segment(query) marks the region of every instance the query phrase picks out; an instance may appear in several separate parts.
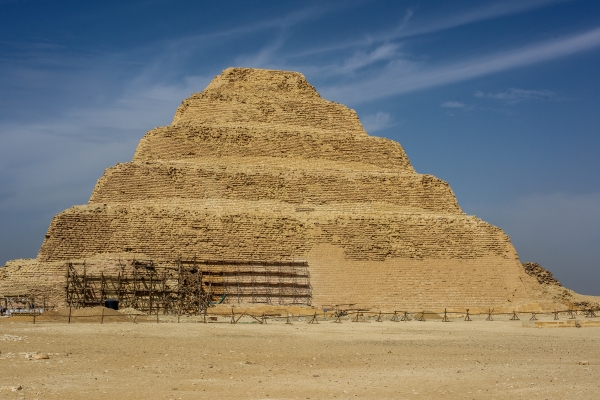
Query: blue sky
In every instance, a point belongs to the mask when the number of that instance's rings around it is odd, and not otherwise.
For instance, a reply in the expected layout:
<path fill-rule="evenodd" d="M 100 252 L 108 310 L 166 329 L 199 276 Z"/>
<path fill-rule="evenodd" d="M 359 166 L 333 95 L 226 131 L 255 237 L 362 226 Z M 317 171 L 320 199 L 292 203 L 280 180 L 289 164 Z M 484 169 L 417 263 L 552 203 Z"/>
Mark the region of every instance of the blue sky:
<path fill-rule="evenodd" d="M 582 293 L 600 295 L 600 8 L 600 1 L 523 0 L 517 1 L 276 1 L 0 1 L 0 261 L 35 256 L 53 215 L 73 205 L 86 203 L 97 180 L 109 166 L 130 160 L 140 138 L 150 128 L 169 124 L 179 103 L 192 93 L 203 90 L 212 77 L 231 66 L 300 70 L 324 97 L 355 108 L 369 134 L 400 141 L 418 172 L 433 174 L 449 182 L 464 210 L 506 230 L 523 261 L 537 261 L 556 275 L 566 286 Z"/>

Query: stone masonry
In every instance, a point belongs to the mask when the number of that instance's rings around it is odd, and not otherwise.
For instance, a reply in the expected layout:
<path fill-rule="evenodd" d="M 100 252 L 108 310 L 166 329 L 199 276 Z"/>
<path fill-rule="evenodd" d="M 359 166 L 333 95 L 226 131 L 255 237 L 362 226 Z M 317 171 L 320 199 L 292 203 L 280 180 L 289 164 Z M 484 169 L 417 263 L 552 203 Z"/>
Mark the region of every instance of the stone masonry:
<path fill-rule="evenodd" d="M 449 185 L 434 176 L 415 173 L 400 143 L 367 135 L 354 110 L 323 99 L 302 75 L 296 72 L 230 68 L 214 79 L 203 92 L 192 95 L 179 106 L 171 125 L 151 130 L 142 138 L 131 162 L 108 168 L 98 181 L 87 205 L 73 207 L 58 214 L 51 223 L 36 260 L 7 265 L 0 280 L 0 292 L 30 291 L 38 287 L 57 287 L 57 266 L 69 259 L 115 258 L 140 255 L 165 264 L 181 258 L 272 261 L 302 258 L 308 261 L 314 305 L 349 303 L 370 307 L 431 309 L 481 307 L 509 308 L 552 307 L 536 280 L 525 272 L 507 235 L 500 229 L 462 212 Z M 24 271 L 30 271 L 27 282 L 18 279 Z"/>

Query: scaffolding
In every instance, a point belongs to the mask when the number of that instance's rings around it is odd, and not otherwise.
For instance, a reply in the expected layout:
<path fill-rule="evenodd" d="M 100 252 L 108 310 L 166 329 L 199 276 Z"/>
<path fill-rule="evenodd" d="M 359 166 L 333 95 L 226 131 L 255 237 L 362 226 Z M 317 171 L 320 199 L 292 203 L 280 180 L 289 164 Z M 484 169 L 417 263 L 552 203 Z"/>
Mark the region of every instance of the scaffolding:
<path fill-rule="evenodd" d="M 179 260 L 182 270 L 199 271 L 204 290 L 220 302 L 229 304 L 236 303 L 258 303 L 284 305 L 311 305 L 312 295 L 308 265 L 306 260 L 274 261 L 240 260 Z"/>
<path fill-rule="evenodd" d="M 147 313 L 180 314 L 199 314 L 213 303 L 258 303 L 288 305 L 310 305 L 312 296 L 307 261 L 282 261 L 278 262 L 227 260 L 180 260 L 164 265 L 157 265 L 151 260 L 132 260 L 127 267 L 119 262 L 119 272 L 115 274 L 89 273 L 86 263 L 77 263 L 67 262 L 66 267 L 66 301 L 68 306 L 79 308 L 104 305 L 105 300 L 110 298 L 118 300 L 121 308 L 131 307 Z"/>
<path fill-rule="evenodd" d="M 172 312 L 177 306 L 177 300 L 181 295 L 177 281 L 179 274 L 173 268 L 156 266 L 151 260 L 133 260 L 127 270 L 124 265 L 120 264 L 120 271 L 115 275 L 108 275 L 103 272 L 93 274 L 87 273 L 87 264 L 69 262 L 66 266 L 66 299 L 67 305 L 77 308 L 90 307 L 104 305 L 105 300 L 110 298 L 118 300 L 121 307 L 131 307 L 146 312 L 153 313 L 161 309 L 164 313 Z"/>

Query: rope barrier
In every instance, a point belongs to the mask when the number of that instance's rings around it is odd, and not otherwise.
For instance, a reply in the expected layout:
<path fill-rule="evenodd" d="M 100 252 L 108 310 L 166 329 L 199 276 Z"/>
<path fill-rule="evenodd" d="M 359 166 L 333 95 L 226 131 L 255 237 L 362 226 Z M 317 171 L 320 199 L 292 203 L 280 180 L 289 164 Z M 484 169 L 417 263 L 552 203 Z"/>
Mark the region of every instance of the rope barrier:
<path fill-rule="evenodd" d="M 432 319 L 439 319 L 443 322 L 451 322 L 451 318 L 461 318 L 464 314 L 464 321 L 473 321 L 473 317 L 484 316 L 486 321 L 494 321 L 494 318 L 504 315 L 510 316 L 509 321 L 521 321 L 518 312 L 514 311 L 510 313 L 496 312 L 491 307 L 485 313 L 473 313 L 467 308 L 466 312 L 454 311 L 449 311 L 446 307 L 441 311 L 400 311 L 396 310 L 392 312 L 376 311 L 365 309 L 338 310 L 332 313 L 316 311 L 312 314 L 301 314 L 294 317 L 303 319 L 310 324 L 320 324 L 319 320 L 329 320 L 334 323 L 342 323 L 342 318 L 346 317 L 353 322 L 367 322 L 371 321 L 380 322 L 387 320 L 395 322 L 416 320 L 422 322 Z M 269 318 L 275 320 L 285 320 L 285 324 L 292 324 L 291 320 L 294 316 L 288 313 L 284 315 L 280 314 L 254 313 L 245 310 L 237 314 L 232 307 L 231 314 L 210 312 L 207 308 L 198 315 L 201 323 L 216 322 L 218 317 L 229 319 L 229 323 L 236 324 L 244 317 L 252 318 L 261 324 L 267 324 Z M 104 309 L 97 315 L 75 315 L 73 307 L 69 307 L 68 314 L 61 316 L 53 316 L 54 320 L 45 319 L 43 311 L 30 313 L 13 313 L 14 316 L 32 316 L 32 323 L 58 322 L 62 320 L 71 323 L 75 321 L 97 318 L 101 324 L 108 320 L 113 321 L 117 318 L 123 318 L 128 316 L 127 314 L 119 315 L 107 315 Z M 568 316 L 568 319 L 576 319 L 578 315 L 587 318 L 598 318 L 597 309 L 592 308 L 576 309 L 570 308 L 566 310 L 555 310 L 551 312 L 531 312 L 530 321 L 537 321 L 539 316 L 552 316 L 555 321 L 560 319 L 561 314 Z M 157 313 L 152 315 L 145 315 L 147 323 L 154 316 L 157 323 L 162 321 Z M 138 315 L 133 315 L 133 322 L 138 323 Z M 176 320 L 180 323 L 180 315 L 178 314 Z M 384 316 L 390 315 L 389 319 Z"/>

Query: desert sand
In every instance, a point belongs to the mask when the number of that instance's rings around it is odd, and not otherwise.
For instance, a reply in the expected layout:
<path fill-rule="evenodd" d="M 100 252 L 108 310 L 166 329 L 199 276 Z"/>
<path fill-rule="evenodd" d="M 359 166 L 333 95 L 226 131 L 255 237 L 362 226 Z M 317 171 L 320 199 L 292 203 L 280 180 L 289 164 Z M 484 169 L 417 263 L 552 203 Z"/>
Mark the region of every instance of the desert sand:
<path fill-rule="evenodd" d="M 455 319 L 447 323 L 440 320 L 397 322 L 352 322 L 332 323 L 330 319 L 313 325 L 294 317 L 290 325 L 284 320 L 269 320 L 265 326 L 245 317 L 235 325 L 229 324 L 229 317 L 218 317 L 217 322 L 202 324 L 193 317 L 183 317 L 181 323 L 121 322 L 103 323 L 26 322 L 28 317 L 0 319 L 0 398 L 9 399 L 127 398 L 136 399 L 212 399 L 233 398 L 256 399 L 421 399 L 517 399 L 597 399 L 599 394 L 600 332 L 599 327 L 565 328 L 531 328 L 528 315 L 522 314 L 521 321 L 510 321 L 504 316 L 488 321 L 481 315 L 471 322 Z M 552 316 L 538 318 L 551 322 Z M 583 323 L 596 319 L 580 318 Z"/>

